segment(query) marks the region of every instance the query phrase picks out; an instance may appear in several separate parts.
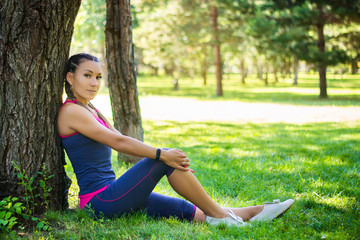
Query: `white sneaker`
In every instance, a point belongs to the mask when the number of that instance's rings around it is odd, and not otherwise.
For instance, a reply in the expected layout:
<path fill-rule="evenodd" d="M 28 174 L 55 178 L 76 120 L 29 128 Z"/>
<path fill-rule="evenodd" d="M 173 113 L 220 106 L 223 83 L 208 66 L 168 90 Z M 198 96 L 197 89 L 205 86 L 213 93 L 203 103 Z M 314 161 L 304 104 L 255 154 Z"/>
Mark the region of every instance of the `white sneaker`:
<path fill-rule="evenodd" d="M 229 209 L 228 217 L 224 218 L 215 218 L 208 216 L 206 216 L 205 221 L 211 225 L 215 225 L 216 226 L 220 224 L 224 224 L 228 226 L 235 226 L 239 227 L 247 225 L 247 223 L 245 223 L 241 217 L 237 216 L 230 210 Z"/>
<path fill-rule="evenodd" d="M 291 207 L 294 202 L 294 200 L 293 199 L 289 199 L 281 203 L 279 199 L 275 199 L 272 203 L 267 203 L 264 205 L 264 209 L 258 214 L 251 218 L 249 221 L 264 221 L 271 220 L 279 216 L 285 212 Z"/>

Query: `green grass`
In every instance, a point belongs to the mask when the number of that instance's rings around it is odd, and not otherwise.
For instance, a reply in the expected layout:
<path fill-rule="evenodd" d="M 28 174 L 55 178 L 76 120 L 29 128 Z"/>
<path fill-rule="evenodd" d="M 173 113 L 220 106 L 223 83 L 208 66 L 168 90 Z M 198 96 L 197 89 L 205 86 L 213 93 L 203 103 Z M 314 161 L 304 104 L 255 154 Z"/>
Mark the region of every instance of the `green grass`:
<path fill-rule="evenodd" d="M 191 168 L 195 170 L 195 174 L 212 198 L 221 205 L 242 207 L 259 204 L 276 199 L 292 198 L 296 200 L 294 206 L 282 217 L 270 222 L 254 223 L 250 227 L 240 228 L 215 227 L 204 224 L 192 224 L 174 219 L 154 219 L 139 213 L 114 219 L 101 219 L 96 221 L 84 211 L 78 210 L 77 185 L 71 165 L 66 165 L 66 171 L 73 181 L 69 196 L 70 209 L 66 212 L 49 212 L 44 215 L 52 224 L 52 230 L 48 232 L 40 232 L 24 233 L 28 239 L 360 239 L 360 121 L 331 123 L 325 122 L 305 124 L 270 123 L 248 123 L 149 121 L 143 121 L 145 142 L 153 146 L 182 148 L 191 159 Z M 284 104 L 313 105 L 359 106 L 360 81 L 351 75 L 345 76 L 343 80 L 336 78 L 329 80 L 329 100 L 319 100 L 316 80 L 316 76 L 301 76 L 299 86 L 294 87 L 287 81 L 266 87 L 260 82 L 253 79 L 245 86 L 237 83 L 235 74 L 229 79 L 224 80 L 225 95 L 222 100 L 239 100 L 249 102 L 271 102 Z M 157 78 L 146 76 L 139 79 L 139 91 L 141 96 L 154 95 L 179 96 L 216 101 L 214 86 L 210 84 L 205 89 L 201 85 L 201 79 L 182 81 L 178 92 L 171 91 L 171 79 L 164 77 Z M 154 191 L 173 196 L 180 197 L 169 187 L 164 177 Z M 114 153 L 112 160 L 114 169 L 118 177 L 131 166 L 118 162 Z M 15 234 L 0 237 L 1 238 L 22 238 Z"/>
<path fill-rule="evenodd" d="M 264 82 L 250 75 L 245 85 L 241 84 L 241 76 L 238 74 L 224 75 L 223 84 L 224 97 L 216 97 L 215 82 L 215 78 L 213 74 L 209 74 L 208 79 L 208 84 L 204 87 L 203 81 L 199 76 L 193 79 L 187 78 L 182 78 L 179 83 L 180 89 L 177 91 L 172 90 L 173 86 L 172 78 L 167 76 L 156 76 L 140 75 L 138 78 L 138 88 L 140 96 L 146 96 L 150 95 L 182 97 L 194 98 L 202 100 L 236 100 L 246 102 L 261 102 L 300 105 L 325 106 L 360 106 L 360 75 L 345 75 L 342 77 L 330 74 L 327 77 L 328 93 L 329 99 L 319 99 L 319 83 L 318 76 L 313 74 L 299 74 L 298 86 L 293 86 L 292 78 L 281 79 L 275 84 L 271 78 L 268 86 L 264 86 Z"/>
<path fill-rule="evenodd" d="M 207 191 L 220 205 L 242 207 L 257 204 L 277 198 L 283 199 L 292 198 L 296 200 L 294 206 L 282 217 L 271 222 L 254 224 L 250 227 L 239 229 L 209 226 L 205 224 L 191 224 L 173 219 L 152 219 L 140 213 L 111 220 L 95 221 L 82 211 L 76 210 L 77 198 L 76 181 L 69 164 L 67 170 L 74 182 L 70 191 L 71 210 L 66 213 L 50 212 L 45 216 L 53 222 L 53 230 L 49 233 L 34 232 L 30 238 L 37 239 L 43 237 L 49 239 L 239 239 L 322 239 L 359 239 L 360 228 L 360 122 L 340 123 L 321 123 L 301 125 L 285 124 L 246 124 L 202 122 L 198 123 L 160 122 L 144 121 L 146 142 L 155 146 L 172 147 L 181 147 L 192 160 L 191 168 L 195 170 L 196 175 Z M 155 191 L 173 196 L 178 196 L 163 179 L 157 187 Z M 115 173 L 120 176 L 129 166 L 122 163 L 117 163 L 114 154 L 113 158 Z"/>

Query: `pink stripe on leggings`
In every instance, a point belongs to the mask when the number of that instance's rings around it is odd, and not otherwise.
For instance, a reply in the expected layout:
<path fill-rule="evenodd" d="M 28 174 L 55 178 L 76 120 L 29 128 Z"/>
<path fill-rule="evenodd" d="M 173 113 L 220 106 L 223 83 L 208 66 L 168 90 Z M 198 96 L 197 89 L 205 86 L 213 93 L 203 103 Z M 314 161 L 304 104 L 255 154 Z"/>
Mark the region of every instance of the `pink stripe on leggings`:
<path fill-rule="evenodd" d="M 111 200 L 104 200 L 99 197 L 98 196 L 97 194 L 96 196 L 100 201 L 107 202 L 112 202 L 116 201 L 120 199 L 126 195 L 138 185 L 147 177 L 151 175 L 150 174 L 157 164 L 159 164 L 159 162 L 155 164 L 151 169 L 147 175 L 142 179 L 134 186 L 124 194 L 118 198 Z"/>

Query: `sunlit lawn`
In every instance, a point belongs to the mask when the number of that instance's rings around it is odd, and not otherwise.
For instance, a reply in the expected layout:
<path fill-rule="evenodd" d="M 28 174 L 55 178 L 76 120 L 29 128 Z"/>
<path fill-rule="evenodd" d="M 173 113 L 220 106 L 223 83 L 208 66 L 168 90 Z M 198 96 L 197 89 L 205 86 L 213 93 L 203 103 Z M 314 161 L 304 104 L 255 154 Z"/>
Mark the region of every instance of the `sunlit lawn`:
<path fill-rule="evenodd" d="M 351 122 L 294 124 L 278 123 L 244 123 L 151 121 L 147 120 L 143 122 L 145 143 L 161 147 L 175 147 L 183 149 L 192 160 L 191 168 L 195 170 L 195 174 L 208 192 L 220 205 L 241 207 L 258 204 L 275 199 L 292 198 L 296 200 L 294 206 L 282 217 L 271 222 L 255 223 L 245 228 L 214 227 L 203 224 L 191 224 L 173 219 L 151 219 L 140 213 L 111 220 L 105 219 L 96 220 L 77 209 L 78 202 L 76 181 L 71 165 L 66 166 L 66 170 L 73 181 L 69 197 L 70 209 L 67 213 L 51 212 L 46 214 L 47 219 L 52 222 L 53 228 L 51 232 L 35 232 L 28 238 L 59 239 L 360 239 L 360 121 Z M 262 82 L 252 79 L 244 87 L 234 74 L 230 79 L 224 79 L 224 100 L 239 100 L 249 102 L 269 102 L 302 105 L 318 105 L 359 106 L 360 82 L 357 76 L 346 75 L 346 79 L 329 79 L 329 100 L 318 100 L 317 75 L 303 76 L 299 80 L 299 86 L 293 87 L 289 81 L 265 87 Z M 171 91 L 172 83 L 171 78 L 140 76 L 138 80 L 140 96 L 154 95 L 189 97 L 216 101 L 214 83 L 204 88 L 199 77 L 194 83 L 187 79 L 180 82 L 180 91 Z M 178 196 L 163 179 L 157 187 L 155 191 L 173 196 Z M 131 166 L 117 162 L 115 153 L 113 156 L 113 164 L 115 172 L 119 176 Z"/>
<path fill-rule="evenodd" d="M 184 77 L 179 80 L 179 91 L 173 91 L 173 81 L 171 77 L 163 76 L 159 76 L 139 75 L 138 80 L 139 96 L 155 95 L 160 96 L 172 96 L 187 97 L 208 100 L 237 100 L 245 102 L 289 103 L 296 105 L 319 105 L 356 106 L 360 105 L 360 74 L 352 75 L 348 74 L 342 76 L 330 74 L 327 75 L 327 82 L 329 99 L 323 100 L 319 98 L 319 82 L 317 74 L 299 74 L 298 86 L 293 86 L 293 80 L 288 78 L 280 79 L 276 84 L 270 75 L 269 80 L 269 85 L 265 86 L 264 81 L 257 79 L 255 75 L 250 75 L 246 80 L 246 85 L 241 83 L 241 76 L 238 74 L 224 75 L 223 84 L 223 88 L 224 96 L 220 98 L 216 97 L 216 93 L 215 86 L 216 82 L 214 74 L 209 74 L 206 87 L 204 86 L 202 78 L 198 77 L 193 78 Z"/>
<path fill-rule="evenodd" d="M 156 220 L 140 215 L 123 217 L 115 220 L 94 221 L 79 210 L 66 213 L 49 213 L 48 218 L 52 219 L 57 227 L 50 235 L 56 239 L 63 238 L 82 239 L 243 239 L 358 239 L 360 228 L 360 122 L 346 123 L 321 123 L 301 125 L 285 124 L 241 124 L 198 122 L 199 123 L 160 122 L 144 121 L 146 142 L 152 145 L 168 147 L 181 147 L 190 156 L 195 174 L 211 196 L 222 206 L 248 206 L 279 198 L 283 200 L 287 198 L 294 198 L 297 202 L 283 217 L 270 222 L 254 224 L 250 227 L 237 229 L 212 227 L 204 224 L 191 224 L 171 219 Z M 177 196 L 164 178 L 155 190 L 161 193 Z M 73 183 L 70 198 L 71 208 L 75 208 L 77 203 L 77 186 Z M 113 159 L 116 175 L 120 175 L 129 167 L 123 164 L 118 164 L 114 155 Z M 67 166 L 67 170 L 74 182 L 71 166 Z"/>

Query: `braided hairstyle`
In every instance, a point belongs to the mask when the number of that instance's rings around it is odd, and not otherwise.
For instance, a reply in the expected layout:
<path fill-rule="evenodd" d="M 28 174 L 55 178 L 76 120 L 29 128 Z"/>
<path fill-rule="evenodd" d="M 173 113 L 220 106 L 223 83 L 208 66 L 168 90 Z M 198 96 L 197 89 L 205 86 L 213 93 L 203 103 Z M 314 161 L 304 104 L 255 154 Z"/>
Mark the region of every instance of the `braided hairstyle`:
<path fill-rule="evenodd" d="M 77 99 L 76 98 L 71 88 L 71 86 L 67 80 L 66 81 L 66 76 L 68 72 L 75 73 L 76 70 L 81 63 L 85 61 L 90 61 L 99 62 L 98 58 L 92 55 L 84 53 L 80 53 L 74 55 L 69 58 L 66 65 L 65 74 L 65 82 L 64 80 L 65 86 L 65 91 L 69 99 L 73 101 Z M 96 111 L 100 119 L 104 120 L 106 123 L 106 120 L 104 116 L 95 108 L 93 104 L 89 101 L 88 104 L 89 107 Z M 91 112 L 89 108 L 85 105 L 79 101 L 76 101 L 76 105 L 77 104 L 85 108 Z"/>

